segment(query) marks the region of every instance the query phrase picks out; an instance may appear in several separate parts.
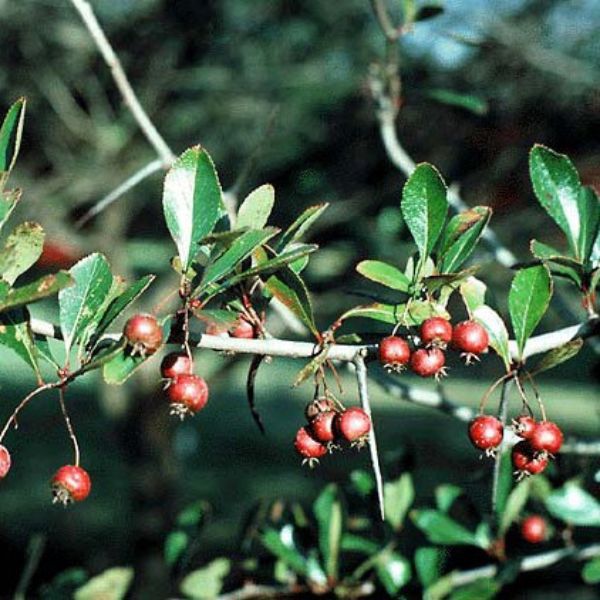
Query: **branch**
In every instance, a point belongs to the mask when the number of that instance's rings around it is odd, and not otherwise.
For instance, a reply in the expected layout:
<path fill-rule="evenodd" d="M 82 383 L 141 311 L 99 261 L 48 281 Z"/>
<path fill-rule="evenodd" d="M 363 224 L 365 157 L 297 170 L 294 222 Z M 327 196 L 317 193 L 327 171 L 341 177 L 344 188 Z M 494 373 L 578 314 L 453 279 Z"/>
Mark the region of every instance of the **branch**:
<path fill-rule="evenodd" d="M 125 73 L 119 60 L 98 21 L 89 2 L 85 0 L 70 0 L 78 12 L 91 35 L 104 60 L 110 69 L 115 83 L 131 113 L 149 142 L 153 147 L 162 161 L 163 166 L 167 169 L 175 159 L 175 156 L 144 110 Z"/>
<path fill-rule="evenodd" d="M 380 466 L 375 434 L 375 429 L 370 404 L 368 393 L 367 376 L 367 370 L 364 358 L 362 354 L 358 354 L 353 361 L 355 365 L 359 396 L 362 408 L 367 414 L 371 421 L 371 430 L 369 434 L 369 448 L 371 461 L 375 479 L 381 519 L 385 522 L 384 492 L 383 487 L 383 480 Z"/>

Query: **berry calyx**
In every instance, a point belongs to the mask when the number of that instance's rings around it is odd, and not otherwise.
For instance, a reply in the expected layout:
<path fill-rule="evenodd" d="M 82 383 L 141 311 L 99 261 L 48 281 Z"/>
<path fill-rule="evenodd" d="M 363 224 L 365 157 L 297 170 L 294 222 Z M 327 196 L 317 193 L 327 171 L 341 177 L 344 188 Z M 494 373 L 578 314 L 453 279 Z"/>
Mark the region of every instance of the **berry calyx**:
<path fill-rule="evenodd" d="M 73 502 L 79 502 L 85 500 L 88 496 L 91 490 L 91 480 L 88 473 L 81 467 L 74 465 L 65 465 L 58 469 L 51 481 L 52 490 L 54 503 L 60 503 L 65 506 Z"/>
<path fill-rule="evenodd" d="M 414 352 L 411 357 L 410 364 L 412 371 L 416 374 L 422 377 L 429 377 L 433 376 L 437 379 L 446 375 L 445 362 L 445 354 L 438 348 L 434 347 L 429 349 L 422 348 Z"/>
<path fill-rule="evenodd" d="M 3 479 L 8 473 L 11 467 L 11 456 L 8 450 L 5 446 L 0 444 L 0 479 Z"/>
<path fill-rule="evenodd" d="M 308 421 L 312 421 L 317 415 L 323 412 L 333 411 L 335 408 L 334 402 L 326 397 L 321 397 L 315 399 L 307 404 L 305 411 L 305 415 Z"/>
<path fill-rule="evenodd" d="M 312 436 L 318 441 L 324 444 L 332 443 L 335 439 L 336 435 L 334 428 L 334 424 L 337 414 L 335 411 L 328 410 L 330 411 L 319 412 L 311 421 L 310 428 Z"/>
<path fill-rule="evenodd" d="M 531 436 L 530 441 L 531 446 L 535 451 L 542 452 L 546 452 L 552 454 L 556 454 L 561 448 L 563 441 L 563 435 L 561 430 L 555 423 L 548 421 L 542 421 L 537 424 Z"/>
<path fill-rule="evenodd" d="M 302 427 L 297 432 L 295 437 L 294 446 L 298 454 L 300 454 L 304 459 L 302 464 L 307 464 L 312 468 L 317 465 L 319 461 L 318 459 L 324 456 L 328 451 L 327 447 L 312 437 L 309 431 L 308 427 Z"/>
<path fill-rule="evenodd" d="M 453 330 L 452 326 L 448 320 L 442 317 L 432 317 L 422 322 L 420 330 L 420 337 L 423 344 L 428 347 L 432 347 L 435 346 L 444 349 L 452 339 Z"/>
<path fill-rule="evenodd" d="M 487 415 L 480 415 L 471 421 L 468 432 L 471 443 L 477 448 L 485 451 L 487 456 L 494 456 L 497 449 L 503 438 L 504 429 L 501 421 L 495 417 Z"/>
<path fill-rule="evenodd" d="M 177 352 L 175 353 L 170 353 L 163 358 L 160 368 L 162 377 L 166 379 L 172 379 L 179 375 L 190 374 L 192 367 L 192 363 L 189 356 L 183 352 Z"/>
<path fill-rule="evenodd" d="M 547 455 L 543 454 L 537 454 L 527 440 L 520 441 L 513 447 L 511 457 L 517 479 L 520 480 L 527 476 L 539 474 L 544 471 L 548 463 Z"/>
<path fill-rule="evenodd" d="M 358 407 L 352 407 L 337 415 L 335 423 L 336 430 L 341 437 L 352 444 L 360 447 L 364 446 L 368 439 L 368 435 L 371 428 L 371 419 L 363 409 Z"/>
<path fill-rule="evenodd" d="M 242 339 L 251 339 L 255 338 L 255 329 L 253 325 L 244 317 L 240 315 L 236 324 L 234 328 L 230 330 L 230 335 L 235 338 Z"/>
<path fill-rule="evenodd" d="M 524 439 L 530 439 L 535 429 L 537 424 L 536 420 L 532 417 L 528 415 L 521 415 L 514 419 L 513 418 L 512 424 L 515 434 Z"/>
<path fill-rule="evenodd" d="M 206 381 L 202 378 L 193 374 L 183 374 L 175 377 L 171 382 L 167 390 L 167 396 L 171 406 L 170 413 L 179 417 L 183 420 L 187 415 L 193 415 L 201 410 L 207 404 L 209 391 Z"/>
<path fill-rule="evenodd" d="M 477 322 L 472 320 L 460 322 L 453 328 L 452 343 L 455 348 L 460 351 L 465 360 L 466 364 L 470 364 L 474 360 L 478 360 L 478 355 L 487 351 L 489 344 L 489 336 L 485 328 Z"/>
<path fill-rule="evenodd" d="M 532 515 L 527 517 L 522 521 L 520 529 L 521 535 L 524 540 L 530 543 L 535 544 L 542 542 L 546 539 L 547 533 L 547 526 L 546 521 L 541 515 Z"/>
<path fill-rule="evenodd" d="M 162 329 L 154 316 L 149 314 L 138 314 L 130 318 L 126 323 L 124 327 L 123 334 L 132 349 L 131 355 L 147 356 L 155 353 L 161 345 L 163 337 Z"/>
<path fill-rule="evenodd" d="M 404 369 L 410 358 L 410 348 L 407 342 L 401 337 L 392 335 L 385 338 L 380 341 L 378 349 L 379 360 L 386 370 L 390 370 L 398 372 Z"/>

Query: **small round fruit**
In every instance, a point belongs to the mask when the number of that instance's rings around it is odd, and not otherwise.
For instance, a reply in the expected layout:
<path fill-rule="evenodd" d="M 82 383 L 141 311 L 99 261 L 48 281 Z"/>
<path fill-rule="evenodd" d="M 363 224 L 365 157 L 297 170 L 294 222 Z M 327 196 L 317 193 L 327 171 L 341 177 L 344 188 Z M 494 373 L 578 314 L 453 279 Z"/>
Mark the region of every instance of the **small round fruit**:
<path fill-rule="evenodd" d="M 532 515 L 527 517 L 522 521 L 520 530 L 522 538 L 529 543 L 535 544 L 545 541 L 547 534 L 547 526 L 546 521 L 541 515 Z"/>
<path fill-rule="evenodd" d="M 446 375 L 445 362 L 445 355 L 443 351 L 438 348 L 434 347 L 429 349 L 422 348 L 414 352 L 411 358 L 410 365 L 413 372 L 422 377 L 429 377 L 434 376 L 438 379 Z"/>
<path fill-rule="evenodd" d="M 385 369 L 400 372 L 410 360 L 411 351 L 408 343 L 401 337 L 392 335 L 382 339 L 379 344 L 378 350 L 379 360 Z"/>
<path fill-rule="evenodd" d="M 123 332 L 123 334 L 132 348 L 132 355 L 138 354 L 142 356 L 150 355 L 156 352 L 162 343 L 163 336 L 162 329 L 154 316 L 149 314 L 138 314 L 130 318 L 126 323 Z"/>
<path fill-rule="evenodd" d="M 255 338 L 255 331 L 254 327 L 247 319 L 240 315 L 236 324 L 234 328 L 230 330 L 230 335 L 235 338 L 244 339 L 251 339 Z"/>
<path fill-rule="evenodd" d="M 453 330 L 452 326 L 448 320 L 442 317 L 432 317 L 422 322 L 420 330 L 420 336 L 422 343 L 426 346 L 436 346 L 444 349 L 452 339 Z"/>
<path fill-rule="evenodd" d="M 0 479 L 3 479 L 8 473 L 11 467 L 11 456 L 8 450 L 5 446 L 0 444 Z"/>
<path fill-rule="evenodd" d="M 452 342 L 453 346 L 463 354 L 467 364 L 478 358 L 478 355 L 487 351 L 489 344 L 489 336 L 485 328 L 477 322 L 472 320 L 460 322 L 453 328 Z"/>
<path fill-rule="evenodd" d="M 531 436 L 530 441 L 531 446 L 535 451 L 542 452 L 547 452 L 551 454 L 557 454 L 561 447 L 563 442 L 563 435 L 561 430 L 555 423 L 548 421 L 542 421 L 537 424 Z"/>
<path fill-rule="evenodd" d="M 500 420 L 495 417 L 487 415 L 480 415 L 471 421 L 468 432 L 471 443 L 477 448 L 485 451 L 487 455 L 493 455 L 502 441 L 504 429 Z"/>
<path fill-rule="evenodd" d="M 177 352 L 175 353 L 170 353 L 163 358 L 160 368 L 162 377 L 166 379 L 172 379 L 179 375 L 188 374 L 192 371 L 192 363 L 189 356 L 183 352 Z"/>
<path fill-rule="evenodd" d="M 544 471 L 548 463 L 548 458 L 545 454 L 540 455 L 535 452 L 527 440 L 520 441 L 513 447 L 511 456 L 516 475 L 519 480 L 525 477 L 538 474 Z"/>
<path fill-rule="evenodd" d="M 54 503 L 60 502 L 65 506 L 72 502 L 79 502 L 85 500 L 89 495 L 91 488 L 91 480 L 88 473 L 81 467 L 73 465 L 65 465 L 58 469 L 51 481 L 52 490 Z"/>
<path fill-rule="evenodd" d="M 337 415 L 335 423 L 336 430 L 342 438 L 355 445 L 362 446 L 366 443 L 371 427 L 371 419 L 363 409 L 358 407 L 352 407 Z"/>
<path fill-rule="evenodd" d="M 206 381 L 202 378 L 193 374 L 183 374 L 175 377 L 167 389 L 167 396 L 171 405 L 171 414 L 178 415 L 182 420 L 185 416 L 195 414 L 204 408 L 207 403 L 209 391 Z"/>
<path fill-rule="evenodd" d="M 334 402 L 326 397 L 320 397 L 313 400 L 306 405 L 305 412 L 305 417 L 309 422 L 322 412 L 333 411 L 335 408 Z"/>
<path fill-rule="evenodd" d="M 303 464 L 308 463 L 311 468 L 318 464 L 318 459 L 324 456 L 328 451 L 327 447 L 312 437 L 308 427 L 301 427 L 297 432 L 295 437 L 294 446 L 298 454 L 300 454 L 304 459 Z"/>
<path fill-rule="evenodd" d="M 334 441 L 336 434 L 334 427 L 334 423 L 337 415 L 335 411 L 328 410 L 330 411 L 319 412 L 311 421 L 310 428 L 312 436 L 318 441 L 324 444 L 330 443 Z"/>
<path fill-rule="evenodd" d="M 536 427 L 536 420 L 532 417 L 528 415 L 521 415 L 513 420 L 513 429 L 516 434 L 520 437 L 524 439 L 530 439 Z"/>

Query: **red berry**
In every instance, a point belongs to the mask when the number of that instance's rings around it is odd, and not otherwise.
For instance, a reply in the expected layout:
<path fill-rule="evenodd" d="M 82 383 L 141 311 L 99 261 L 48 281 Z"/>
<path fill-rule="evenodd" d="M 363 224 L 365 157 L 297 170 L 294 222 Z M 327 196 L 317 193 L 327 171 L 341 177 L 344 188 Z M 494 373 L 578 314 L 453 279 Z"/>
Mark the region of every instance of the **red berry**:
<path fill-rule="evenodd" d="M 409 362 L 411 353 L 408 343 L 402 338 L 398 336 L 388 336 L 380 341 L 378 349 L 379 361 L 386 369 L 398 371 L 402 370 L 404 366 Z"/>
<path fill-rule="evenodd" d="M 237 322 L 235 327 L 230 331 L 230 335 L 235 338 L 246 339 L 253 339 L 255 336 L 255 331 L 254 327 L 247 319 L 240 315 Z"/>
<path fill-rule="evenodd" d="M 171 382 L 167 390 L 167 396 L 171 405 L 171 413 L 176 415 L 183 419 L 187 414 L 192 415 L 203 409 L 207 403 L 209 390 L 206 381 L 202 378 L 196 375 L 190 374 L 183 374 L 175 377 Z"/>
<path fill-rule="evenodd" d="M 468 364 L 480 354 L 488 350 L 489 342 L 489 337 L 485 328 L 475 321 L 470 320 L 461 322 L 454 327 L 452 338 L 452 343 L 455 348 L 462 352 Z"/>
<path fill-rule="evenodd" d="M 11 456 L 8 450 L 5 446 L 0 444 L 0 479 L 3 479 L 8 473 L 10 469 L 11 465 Z"/>
<path fill-rule="evenodd" d="M 420 332 L 420 336 L 422 343 L 426 346 L 437 346 L 441 348 L 445 348 L 452 338 L 453 330 L 452 326 L 448 320 L 442 317 L 433 317 L 424 321 L 421 325 Z"/>
<path fill-rule="evenodd" d="M 352 407 L 337 415 L 335 423 L 336 429 L 340 436 L 349 442 L 362 446 L 366 442 L 368 434 L 371 428 L 371 422 L 370 418 L 364 410 L 358 407 Z"/>
<path fill-rule="evenodd" d="M 530 475 L 538 474 L 544 471 L 548 463 L 548 458 L 544 455 L 537 455 L 528 441 L 523 440 L 515 445 L 512 450 L 512 462 L 519 480 Z"/>
<path fill-rule="evenodd" d="M 192 363 L 189 356 L 186 353 L 183 352 L 179 353 L 170 353 L 164 357 L 161 363 L 161 374 L 164 379 L 172 379 L 178 375 L 189 374 L 192 368 Z"/>
<path fill-rule="evenodd" d="M 524 439 L 530 439 L 536 426 L 536 421 L 533 417 L 526 415 L 521 415 L 513 420 L 513 429 L 517 435 Z"/>
<path fill-rule="evenodd" d="M 129 344 L 132 348 L 132 355 L 138 354 L 142 356 L 151 355 L 161 346 L 163 336 L 162 329 L 154 316 L 149 314 L 138 314 L 130 318 L 125 325 L 123 333 Z"/>
<path fill-rule="evenodd" d="M 555 423 L 548 421 L 542 421 L 537 424 L 531 436 L 530 441 L 531 447 L 536 451 L 543 452 L 547 452 L 551 454 L 556 454 L 561 448 L 563 441 L 563 435 L 561 430 Z"/>
<path fill-rule="evenodd" d="M 327 447 L 312 437 L 309 431 L 308 427 L 301 427 L 296 434 L 294 444 L 296 450 L 304 459 L 303 464 L 306 462 L 312 467 L 318 464 L 318 459 L 324 456 L 328 451 Z"/>
<path fill-rule="evenodd" d="M 71 465 L 64 465 L 56 472 L 51 481 L 52 490 L 54 498 L 54 503 L 59 502 L 66 506 L 68 504 L 72 502 L 79 502 L 85 500 L 89 494 L 91 489 L 91 481 L 88 473 L 82 467 Z"/>
<path fill-rule="evenodd" d="M 413 353 L 410 362 L 411 369 L 416 374 L 422 377 L 429 377 L 434 376 L 438 378 L 446 375 L 446 371 L 444 367 L 445 361 L 445 354 L 438 348 L 434 347 L 429 349 L 425 349 L 421 348 Z"/>
<path fill-rule="evenodd" d="M 336 411 L 325 411 L 318 414 L 313 418 L 310 424 L 311 435 L 319 442 L 326 444 L 334 441 L 335 437 L 334 423 L 337 415 Z"/>
<path fill-rule="evenodd" d="M 547 527 L 546 520 L 542 517 L 538 515 L 531 515 L 523 520 L 521 524 L 521 535 L 524 540 L 530 543 L 534 544 L 542 542 L 546 539 L 547 531 Z"/>
<path fill-rule="evenodd" d="M 472 420 L 469 426 L 469 438 L 473 445 L 478 449 L 485 450 L 487 455 L 493 455 L 495 451 L 502 441 L 504 432 L 502 422 L 495 417 L 491 416 L 481 415 Z"/>
<path fill-rule="evenodd" d="M 320 397 L 308 403 L 305 410 L 305 415 L 308 421 L 310 421 L 316 417 L 320 413 L 334 410 L 335 406 L 333 401 L 325 397 Z"/>

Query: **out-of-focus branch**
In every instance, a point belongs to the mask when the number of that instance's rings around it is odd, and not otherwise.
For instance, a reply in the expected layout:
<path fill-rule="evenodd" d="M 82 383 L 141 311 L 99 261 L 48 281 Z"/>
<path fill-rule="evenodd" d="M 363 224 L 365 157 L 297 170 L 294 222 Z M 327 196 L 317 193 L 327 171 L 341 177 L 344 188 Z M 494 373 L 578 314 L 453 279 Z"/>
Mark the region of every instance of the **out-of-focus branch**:
<path fill-rule="evenodd" d="M 97 19 L 91 6 L 86 0 L 70 0 L 73 5 L 79 13 L 103 58 L 110 69 L 114 80 L 125 102 L 140 128 L 161 159 L 164 167 L 168 168 L 175 158 L 173 153 L 151 120 L 142 106 L 126 75 L 120 62 Z"/>

